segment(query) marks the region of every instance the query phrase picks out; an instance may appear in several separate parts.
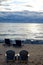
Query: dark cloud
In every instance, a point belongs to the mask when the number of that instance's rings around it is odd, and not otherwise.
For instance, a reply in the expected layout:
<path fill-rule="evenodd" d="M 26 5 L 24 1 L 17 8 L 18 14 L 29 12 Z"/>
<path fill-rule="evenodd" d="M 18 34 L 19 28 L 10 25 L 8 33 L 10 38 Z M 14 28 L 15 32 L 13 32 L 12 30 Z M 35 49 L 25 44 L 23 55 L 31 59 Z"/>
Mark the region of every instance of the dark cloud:
<path fill-rule="evenodd" d="M 12 10 L 9 8 L 4 8 L 7 10 Z"/>
<path fill-rule="evenodd" d="M 0 2 L 4 1 L 8 1 L 6 0 L 0 0 Z"/>
<path fill-rule="evenodd" d="M 27 7 L 32 7 L 34 6 L 28 5 L 24 5 Z"/>
<path fill-rule="evenodd" d="M 15 22 L 20 23 L 43 23 L 43 12 L 34 12 L 30 11 L 32 12 L 28 11 L 24 11 L 22 12 L 0 12 L 0 22 L 10 22 L 10 23 L 12 22 L 17 23 Z"/>
<path fill-rule="evenodd" d="M 1 2 L 0 5 L 1 7 Z"/>
<path fill-rule="evenodd" d="M 10 6 L 7 4 L 1 4 L 0 2 L 0 6 Z"/>
<path fill-rule="evenodd" d="M 0 0 L 0 7 L 2 4 L 1 3 L 4 1 L 8 1 L 6 0 Z"/>

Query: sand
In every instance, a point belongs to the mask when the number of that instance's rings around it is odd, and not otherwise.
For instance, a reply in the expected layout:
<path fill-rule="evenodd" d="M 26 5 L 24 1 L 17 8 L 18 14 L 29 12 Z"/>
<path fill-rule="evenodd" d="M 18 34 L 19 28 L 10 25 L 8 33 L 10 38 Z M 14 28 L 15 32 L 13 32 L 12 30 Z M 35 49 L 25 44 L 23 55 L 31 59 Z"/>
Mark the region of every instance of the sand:
<path fill-rule="evenodd" d="M 21 50 L 27 50 L 28 51 L 30 55 L 28 59 L 28 63 L 24 65 L 42 65 L 43 65 L 43 44 L 23 44 L 21 48 L 17 48 L 12 46 L 8 47 L 9 46 L 3 46 L 2 42 L 1 44 L 0 42 L 0 65 L 11 65 L 9 64 L 14 65 L 23 65 L 25 64 L 23 63 L 15 62 L 8 64 L 10 63 L 6 63 L 5 54 L 7 50 L 14 50 L 17 55 Z"/>

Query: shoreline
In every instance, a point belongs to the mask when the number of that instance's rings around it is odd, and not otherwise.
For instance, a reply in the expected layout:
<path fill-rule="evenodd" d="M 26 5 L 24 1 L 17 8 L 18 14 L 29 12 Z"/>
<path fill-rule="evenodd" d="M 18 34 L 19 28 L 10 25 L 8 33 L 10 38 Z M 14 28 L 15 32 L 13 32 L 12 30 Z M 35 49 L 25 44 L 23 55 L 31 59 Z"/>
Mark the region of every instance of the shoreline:
<path fill-rule="evenodd" d="M 5 39 L 2 39 L 1 38 L 0 43 L 5 43 L 5 40 L 6 39 L 9 39 L 11 44 L 15 42 L 15 40 L 21 40 L 21 42 L 21 43 L 26 44 L 43 44 L 43 40 L 39 40 L 29 39 L 22 40 L 23 39 L 13 39 L 5 38 Z"/>

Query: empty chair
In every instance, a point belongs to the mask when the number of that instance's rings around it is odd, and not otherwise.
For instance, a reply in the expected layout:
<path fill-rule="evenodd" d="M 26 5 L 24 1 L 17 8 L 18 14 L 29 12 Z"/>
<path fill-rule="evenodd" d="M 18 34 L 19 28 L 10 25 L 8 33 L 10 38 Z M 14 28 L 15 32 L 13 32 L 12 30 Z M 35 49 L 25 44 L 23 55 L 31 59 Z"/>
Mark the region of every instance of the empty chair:
<path fill-rule="evenodd" d="M 6 60 L 7 62 L 11 61 L 15 61 L 15 52 L 11 50 L 7 50 L 9 51 L 6 51 Z"/>
<path fill-rule="evenodd" d="M 21 40 L 15 40 L 16 42 L 16 46 L 21 47 Z"/>
<path fill-rule="evenodd" d="M 10 42 L 10 40 L 9 39 L 5 39 L 5 44 L 9 46 L 11 45 Z"/>
<path fill-rule="evenodd" d="M 19 55 L 20 53 L 20 55 L 18 59 L 22 62 L 26 62 L 27 64 L 28 58 L 28 51 L 24 50 L 20 51 Z"/>

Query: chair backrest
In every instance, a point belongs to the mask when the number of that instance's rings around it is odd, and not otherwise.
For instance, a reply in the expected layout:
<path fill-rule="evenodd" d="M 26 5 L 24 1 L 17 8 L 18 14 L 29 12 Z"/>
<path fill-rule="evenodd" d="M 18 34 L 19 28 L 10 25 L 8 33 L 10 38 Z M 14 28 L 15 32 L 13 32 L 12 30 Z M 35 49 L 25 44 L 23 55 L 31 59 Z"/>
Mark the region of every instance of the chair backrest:
<path fill-rule="evenodd" d="M 13 60 L 14 56 L 15 56 L 15 52 L 11 50 L 9 50 L 5 53 L 7 54 L 7 59 L 12 60 Z"/>
<path fill-rule="evenodd" d="M 5 44 L 10 45 L 10 40 L 9 39 L 5 39 Z"/>
<path fill-rule="evenodd" d="M 16 46 L 21 46 L 21 40 L 15 40 L 16 42 Z"/>
<path fill-rule="evenodd" d="M 21 52 L 20 50 L 20 56 L 22 60 L 27 60 L 28 58 L 28 52 L 26 50 L 22 50 Z"/>

